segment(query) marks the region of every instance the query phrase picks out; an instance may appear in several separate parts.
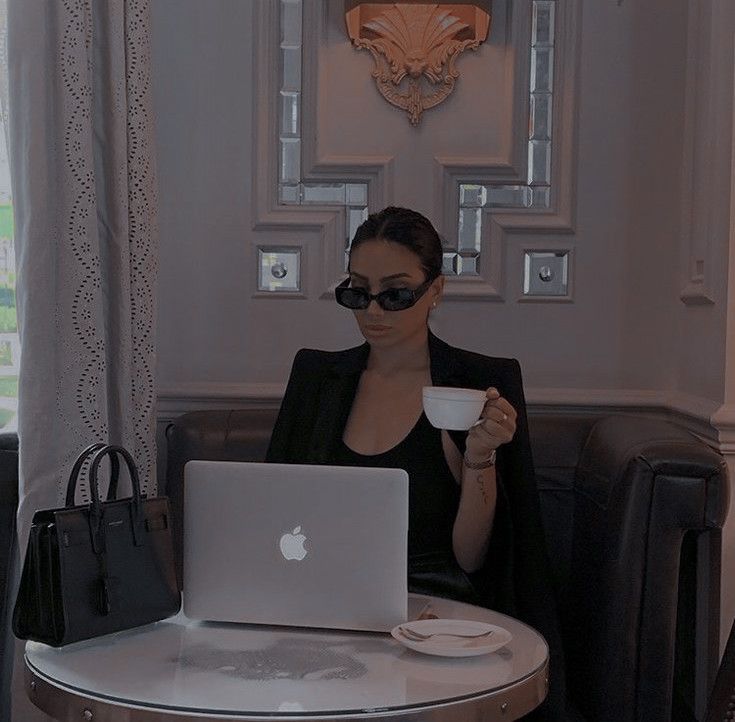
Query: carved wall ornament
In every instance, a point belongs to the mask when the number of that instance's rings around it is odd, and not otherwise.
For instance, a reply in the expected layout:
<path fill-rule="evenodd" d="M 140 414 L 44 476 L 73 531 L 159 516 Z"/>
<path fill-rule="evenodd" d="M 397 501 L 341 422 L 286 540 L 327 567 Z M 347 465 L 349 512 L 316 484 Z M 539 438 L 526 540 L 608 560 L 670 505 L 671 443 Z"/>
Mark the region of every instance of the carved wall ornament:
<path fill-rule="evenodd" d="M 443 102 L 452 92 L 459 74 L 455 66 L 456 58 L 466 49 L 476 49 L 487 37 L 490 25 L 489 3 L 458 4 L 414 3 L 358 3 L 348 0 L 346 15 L 348 34 L 355 48 L 370 50 L 375 63 L 374 76 L 379 91 L 387 101 L 408 113 L 410 123 L 415 126 L 420 122 L 422 112 Z"/>

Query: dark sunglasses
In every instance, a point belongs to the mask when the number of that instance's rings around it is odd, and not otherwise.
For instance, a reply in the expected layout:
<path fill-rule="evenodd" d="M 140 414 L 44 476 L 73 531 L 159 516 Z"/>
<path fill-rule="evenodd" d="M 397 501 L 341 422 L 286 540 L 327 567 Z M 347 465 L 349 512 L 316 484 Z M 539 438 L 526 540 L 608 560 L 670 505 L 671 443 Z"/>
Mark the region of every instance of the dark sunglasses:
<path fill-rule="evenodd" d="M 382 309 L 388 311 L 398 311 L 410 308 L 417 302 L 430 286 L 434 279 L 429 279 L 415 289 L 411 289 L 403 287 L 387 289 L 376 294 L 370 294 L 366 289 L 349 287 L 351 279 L 347 278 L 334 289 L 337 303 L 349 309 L 356 310 L 362 310 L 367 309 L 373 299 Z"/>

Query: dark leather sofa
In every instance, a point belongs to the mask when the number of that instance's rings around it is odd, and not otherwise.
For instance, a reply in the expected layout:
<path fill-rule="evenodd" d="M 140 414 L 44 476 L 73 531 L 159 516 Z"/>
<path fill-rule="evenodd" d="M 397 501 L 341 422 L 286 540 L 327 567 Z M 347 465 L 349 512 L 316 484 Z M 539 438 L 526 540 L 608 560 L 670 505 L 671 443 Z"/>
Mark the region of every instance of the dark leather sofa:
<path fill-rule="evenodd" d="M 697 438 L 669 422 L 640 415 L 611 415 L 532 412 L 528 419 L 549 552 L 561 616 L 571 698 L 587 722 L 661 722 L 693 720 L 695 708 L 701 709 L 718 666 L 719 584 L 721 531 L 728 505 L 727 470 L 722 457 Z M 167 429 L 166 491 L 172 503 L 178 563 L 182 562 L 183 466 L 190 459 L 260 461 L 264 457 L 276 413 L 272 408 L 226 411 L 195 411 L 177 418 Z"/>
<path fill-rule="evenodd" d="M 0 613 L 2 621 L 0 639 L 0 720 L 9 720 L 11 705 L 10 697 L 13 662 L 14 639 L 10 631 L 10 620 L 14 601 L 12 583 L 15 567 L 18 562 L 18 553 L 16 541 L 16 516 L 18 504 L 18 438 L 16 433 L 0 433 Z"/>

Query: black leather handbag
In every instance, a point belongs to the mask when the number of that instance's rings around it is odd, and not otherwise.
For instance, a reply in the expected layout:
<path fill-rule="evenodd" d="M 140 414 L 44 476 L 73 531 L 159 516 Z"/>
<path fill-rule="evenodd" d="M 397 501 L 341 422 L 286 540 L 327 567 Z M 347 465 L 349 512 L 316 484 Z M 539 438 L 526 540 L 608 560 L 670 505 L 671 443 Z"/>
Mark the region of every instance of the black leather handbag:
<path fill-rule="evenodd" d="M 138 471 L 131 455 L 123 447 L 98 443 L 85 449 L 75 463 L 68 481 L 66 507 L 39 511 L 34 514 L 13 618 L 13 629 L 16 636 L 58 646 L 154 622 L 176 614 L 182 604 L 176 581 L 168 499 L 164 497 L 146 498 L 141 495 Z M 74 505 L 77 480 L 84 463 L 91 456 L 89 483 L 92 502 L 82 505 Z M 116 499 L 120 457 L 127 464 L 132 486 L 132 498 Z M 110 456 L 110 482 L 107 500 L 100 502 L 98 487 L 98 467 L 105 456 Z"/>

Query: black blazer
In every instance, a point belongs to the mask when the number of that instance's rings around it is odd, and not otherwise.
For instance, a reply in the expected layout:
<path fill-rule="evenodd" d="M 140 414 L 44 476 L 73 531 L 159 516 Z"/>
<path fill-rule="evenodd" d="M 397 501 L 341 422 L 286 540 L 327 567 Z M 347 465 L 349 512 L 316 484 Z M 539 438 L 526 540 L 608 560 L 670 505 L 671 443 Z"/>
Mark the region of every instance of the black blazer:
<path fill-rule="evenodd" d="M 538 718 L 563 720 L 551 708 L 561 709 L 564 690 L 563 655 L 550 579 L 529 438 L 520 366 L 515 359 L 489 357 L 450 346 L 429 331 L 430 376 L 434 385 L 485 389 L 494 385 L 517 411 L 517 430 L 512 441 L 499 447 L 497 454 L 498 499 L 488 555 L 482 569 L 471 576 L 483 605 L 525 621 L 543 634 L 551 649 L 554 671 L 549 701 Z M 337 352 L 303 349 L 297 352 L 266 457 L 268 462 L 328 464 L 342 435 L 352 406 L 360 376 L 367 363 L 369 343 Z M 466 432 L 449 432 L 460 451 L 464 453 Z"/>

